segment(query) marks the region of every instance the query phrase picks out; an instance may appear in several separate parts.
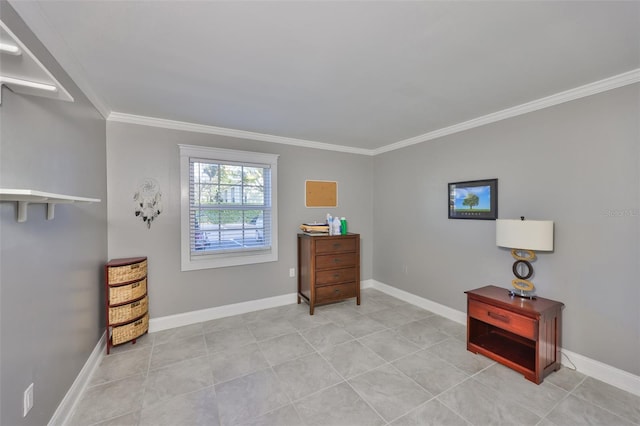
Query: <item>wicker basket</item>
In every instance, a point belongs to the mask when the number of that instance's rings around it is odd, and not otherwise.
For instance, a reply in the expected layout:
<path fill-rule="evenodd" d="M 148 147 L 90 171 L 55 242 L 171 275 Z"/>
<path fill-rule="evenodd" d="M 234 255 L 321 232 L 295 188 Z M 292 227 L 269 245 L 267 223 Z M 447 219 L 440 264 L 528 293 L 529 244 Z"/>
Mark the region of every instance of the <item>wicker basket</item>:
<path fill-rule="evenodd" d="M 148 313 L 145 316 L 138 320 L 134 322 L 121 326 L 113 327 L 112 332 L 112 345 L 116 345 L 127 342 L 136 338 L 144 334 L 148 329 Z"/>
<path fill-rule="evenodd" d="M 109 286 L 109 304 L 112 305 L 122 304 L 139 298 L 145 295 L 147 290 L 147 281 L 145 277 L 143 280 L 120 286 Z"/>
<path fill-rule="evenodd" d="M 148 304 L 148 298 L 145 296 L 144 298 L 138 301 L 128 304 L 115 307 L 111 307 L 109 310 L 109 324 L 117 324 L 122 323 L 133 320 L 135 318 L 139 317 L 147 312 Z"/>
<path fill-rule="evenodd" d="M 147 275 L 147 262 L 145 259 L 144 261 L 128 265 L 109 267 L 108 270 L 108 281 L 110 285 L 129 282 L 139 280 Z"/>

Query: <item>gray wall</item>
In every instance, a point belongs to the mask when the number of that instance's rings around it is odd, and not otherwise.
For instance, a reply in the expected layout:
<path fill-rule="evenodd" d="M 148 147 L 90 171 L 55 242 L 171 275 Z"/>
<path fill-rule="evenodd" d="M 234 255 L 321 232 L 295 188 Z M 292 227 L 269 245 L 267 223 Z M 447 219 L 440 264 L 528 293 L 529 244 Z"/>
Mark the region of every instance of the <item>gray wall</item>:
<path fill-rule="evenodd" d="M 0 187 L 28 189 L 103 199 L 100 204 L 57 205 L 54 220 L 46 221 L 46 205 L 29 205 L 27 223 L 16 222 L 16 203 L 0 202 L 0 356 L 1 394 L 0 425 L 43 425 L 48 422 L 88 358 L 104 330 L 102 303 L 102 266 L 107 254 L 106 185 L 106 132 L 104 120 L 39 43 L 8 4 L 3 0 L 0 4 L 2 19 L 70 92 L 76 101 L 72 103 L 15 94 L 3 87 L 0 109 Z M 27 386 L 34 382 L 34 407 L 26 418 L 22 418 L 22 395 Z"/>
<path fill-rule="evenodd" d="M 371 260 L 373 247 L 372 216 L 372 157 L 197 133 L 113 122 L 107 122 L 107 144 L 109 243 L 109 258 L 147 255 L 149 259 L 149 290 L 150 316 L 153 318 L 286 294 L 295 293 L 298 279 L 288 277 L 289 268 L 296 267 L 298 226 L 303 222 L 325 219 L 327 212 L 347 217 L 351 232 L 361 233 L 362 253 L 362 280 L 372 278 Z M 278 169 L 278 201 L 279 261 L 260 264 L 184 272 L 180 272 L 180 189 L 178 144 L 189 144 L 279 154 Z M 164 210 L 148 229 L 134 214 L 132 197 L 136 189 L 145 178 L 157 179 L 163 195 Z M 338 181 L 339 207 L 330 209 L 306 208 L 304 204 L 304 183 L 306 179 Z"/>
<path fill-rule="evenodd" d="M 538 254 L 533 280 L 540 296 L 565 302 L 562 346 L 569 350 L 635 374 L 640 374 L 639 246 L 640 240 L 640 85 L 636 84 L 414 146 L 376 156 L 374 170 L 374 222 L 376 231 L 372 275 L 377 280 L 464 312 L 466 308 L 465 290 L 491 284 L 510 288 L 512 258 L 508 250 L 495 246 L 495 221 L 449 220 L 447 214 L 447 182 L 492 178 L 499 178 L 499 217 L 555 220 L 555 252 Z"/>

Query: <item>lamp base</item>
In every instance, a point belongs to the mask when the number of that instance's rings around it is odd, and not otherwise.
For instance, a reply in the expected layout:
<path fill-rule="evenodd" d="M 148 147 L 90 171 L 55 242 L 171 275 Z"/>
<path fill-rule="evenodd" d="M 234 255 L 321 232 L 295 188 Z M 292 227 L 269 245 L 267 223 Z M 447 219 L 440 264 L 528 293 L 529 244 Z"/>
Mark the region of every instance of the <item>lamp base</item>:
<path fill-rule="evenodd" d="M 534 291 L 527 291 L 519 289 L 512 289 L 508 291 L 510 296 L 513 297 L 517 297 L 529 299 L 535 299 L 536 295 Z"/>

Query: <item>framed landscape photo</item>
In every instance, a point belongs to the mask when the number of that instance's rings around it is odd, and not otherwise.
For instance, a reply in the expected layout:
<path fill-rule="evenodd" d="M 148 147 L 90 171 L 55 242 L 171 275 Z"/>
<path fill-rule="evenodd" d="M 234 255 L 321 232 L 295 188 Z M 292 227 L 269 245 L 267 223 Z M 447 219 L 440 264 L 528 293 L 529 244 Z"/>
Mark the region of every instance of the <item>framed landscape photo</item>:
<path fill-rule="evenodd" d="M 497 219 L 498 209 L 498 179 L 486 179 L 480 180 L 449 183 L 448 186 L 449 203 L 448 215 L 449 219 L 470 219 L 493 220 Z"/>

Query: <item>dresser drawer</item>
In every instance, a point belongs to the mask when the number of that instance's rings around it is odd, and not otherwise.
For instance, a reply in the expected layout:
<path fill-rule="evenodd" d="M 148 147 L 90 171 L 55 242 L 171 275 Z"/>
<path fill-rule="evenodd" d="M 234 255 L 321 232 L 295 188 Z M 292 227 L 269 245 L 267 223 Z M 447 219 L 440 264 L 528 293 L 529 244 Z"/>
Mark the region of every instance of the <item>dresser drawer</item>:
<path fill-rule="evenodd" d="M 320 240 L 316 241 L 316 253 L 320 254 L 325 253 L 350 252 L 355 252 L 356 248 L 356 238 L 341 238 L 337 239 Z"/>
<path fill-rule="evenodd" d="M 316 291 L 315 300 L 317 303 L 321 303 L 329 301 L 345 299 L 346 298 L 357 297 L 357 288 L 355 282 L 349 283 L 318 287 L 314 290 Z"/>
<path fill-rule="evenodd" d="M 316 280 L 315 284 L 319 286 L 335 284 L 339 283 L 355 281 L 356 277 L 356 270 L 354 266 L 349 268 L 336 269 L 330 270 L 326 270 L 317 272 L 316 276 Z"/>
<path fill-rule="evenodd" d="M 530 339 L 535 340 L 537 333 L 537 323 L 535 319 L 525 316 L 494 306 L 489 305 L 475 300 L 469 300 L 468 309 L 468 315 L 483 322 L 490 324 L 510 332 Z"/>
<path fill-rule="evenodd" d="M 345 267 L 356 266 L 357 253 L 341 253 L 343 254 L 323 255 L 316 256 L 316 269 L 340 268 Z"/>

